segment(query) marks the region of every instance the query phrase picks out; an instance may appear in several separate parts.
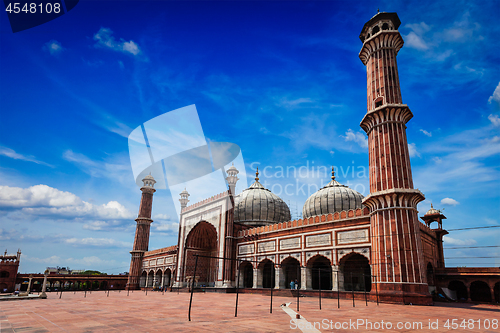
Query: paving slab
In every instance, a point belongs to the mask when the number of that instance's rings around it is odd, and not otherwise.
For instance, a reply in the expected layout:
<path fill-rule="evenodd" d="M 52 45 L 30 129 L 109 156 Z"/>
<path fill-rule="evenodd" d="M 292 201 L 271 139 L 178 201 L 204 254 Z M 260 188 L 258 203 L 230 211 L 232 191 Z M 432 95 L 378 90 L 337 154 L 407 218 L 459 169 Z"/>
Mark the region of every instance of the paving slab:
<path fill-rule="evenodd" d="M 191 314 L 191 321 L 188 320 L 189 293 L 168 292 L 164 293 L 134 291 L 127 296 L 127 292 L 110 292 L 109 297 L 103 292 L 88 293 L 86 298 L 83 292 L 64 292 L 60 300 L 58 294 L 48 292 L 48 298 L 27 301 L 7 302 L 0 302 L 0 332 L 7 332 L 186 332 L 365 332 L 499 332 L 500 307 L 492 305 L 457 304 L 439 303 L 433 306 L 419 306 L 388 304 L 356 301 L 353 308 L 352 300 L 340 300 L 340 309 L 336 299 L 322 299 L 322 309 L 319 310 L 319 298 L 301 297 L 298 312 L 296 298 L 273 297 L 273 314 L 269 313 L 270 297 L 257 294 L 239 294 L 238 317 L 235 317 L 235 294 L 209 293 L 194 293 Z M 287 308 L 282 307 L 285 303 L 289 303 Z M 293 318 L 299 313 L 300 319 Z"/>

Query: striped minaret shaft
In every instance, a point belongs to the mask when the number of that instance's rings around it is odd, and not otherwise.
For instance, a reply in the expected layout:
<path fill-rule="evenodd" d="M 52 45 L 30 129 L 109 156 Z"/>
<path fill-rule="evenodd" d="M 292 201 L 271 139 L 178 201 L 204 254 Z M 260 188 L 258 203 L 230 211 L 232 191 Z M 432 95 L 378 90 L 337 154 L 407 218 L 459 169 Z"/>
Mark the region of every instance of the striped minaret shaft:
<path fill-rule="evenodd" d="M 155 193 L 154 184 L 156 183 L 154 179 L 150 174 L 143 179 L 144 186 L 141 188 L 142 194 L 138 217 L 135 221 L 137 222 L 133 248 L 131 252 L 131 261 L 127 285 L 126 288 L 132 290 L 139 289 L 139 282 L 144 254 L 148 250 L 150 231 L 150 226 L 153 221 L 151 218 L 152 210 L 153 194 Z"/>
<path fill-rule="evenodd" d="M 360 125 L 368 135 L 370 192 L 363 202 L 370 210 L 371 215 L 372 255 L 372 274 L 376 276 L 373 281 L 378 283 L 378 290 L 384 292 L 400 291 L 421 294 L 429 294 L 424 273 L 423 252 L 417 213 L 417 204 L 425 198 L 421 192 L 413 188 L 413 184 L 405 125 L 413 116 L 409 108 L 402 101 L 396 57 L 404 42 L 398 30 L 400 21 L 396 13 L 379 13 L 364 25 L 360 38 L 364 43 L 359 55 L 367 70 L 367 112 Z"/>

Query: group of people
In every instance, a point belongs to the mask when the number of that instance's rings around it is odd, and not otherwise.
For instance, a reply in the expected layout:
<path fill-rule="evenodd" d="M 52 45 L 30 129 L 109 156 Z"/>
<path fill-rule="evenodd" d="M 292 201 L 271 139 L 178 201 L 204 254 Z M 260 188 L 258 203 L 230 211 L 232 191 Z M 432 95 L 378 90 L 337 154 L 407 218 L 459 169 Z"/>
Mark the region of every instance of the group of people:
<path fill-rule="evenodd" d="M 299 288 L 299 284 L 297 279 L 294 279 L 296 280 L 292 280 L 290 283 L 290 286 L 292 290 L 300 289 Z"/>

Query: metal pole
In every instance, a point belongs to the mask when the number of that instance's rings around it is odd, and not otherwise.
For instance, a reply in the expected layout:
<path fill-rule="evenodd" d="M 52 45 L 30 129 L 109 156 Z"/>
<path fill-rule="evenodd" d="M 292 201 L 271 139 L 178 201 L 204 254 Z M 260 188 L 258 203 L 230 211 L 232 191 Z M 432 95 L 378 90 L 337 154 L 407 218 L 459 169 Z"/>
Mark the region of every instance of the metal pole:
<path fill-rule="evenodd" d="M 336 273 L 337 275 L 337 296 L 338 304 L 338 308 L 340 308 L 340 302 L 339 298 L 340 300 L 339 294 L 340 296 L 339 281 L 339 272 L 337 269 Z"/>
<path fill-rule="evenodd" d="M 403 305 L 405 305 L 405 301 L 404 290 L 404 286 L 402 286 L 402 291 Z"/>
<path fill-rule="evenodd" d="M 366 278 L 365 274 L 363 274 L 363 278 L 364 290 L 365 299 L 365 303 L 366 307 L 368 305 L 367 302 L 366 286 Z"/>
<path fill-rule="evenodd" d="M 109 297 L 109 288 L 107 292 L 107 297 Z"/>
<path fill-rule="evenodd" d="M 376 290 L 377 306 L 379 305 L 378 287 L 377 284 L 377 276 L 375 276 L 375 284 Z"/>
<path fill-rule="evenodd" d="M 192 278 L 191 291 L 189 307 L 188 318 L 190 322 L 191 320 L 191 312 L 192 300 L 194 288 L 194 283 L 196 274 L 198 258 L 198 255 L 195 255 L 196 259 L 195 260 L 195 264 L 194 273 Z"/>
<path fill-rule="evenodd" d="M 130 289 L 128 289 L 127 292 L 127 296 L 129 296 Z"/>
<path fill-rule="evenodd" d="M 235 317 L 237 317 L 238 304 L 239 292 L 239 288 L 240 274 L 239 259 L 237 262 L 238 270 L 238 272 L 236 288 L 236 298 L 235 313 Z"/>
<path fill-rule="evenodd" d="M 270 309 L 270 313 L 272 313 L 272 309 L 273 297 L 273 289 L 274 289 L 272 285 L 272 280 L 270 286 L 271 289 L 270 294 L 271 294 Z M 275 280 L 275 275 L 274 278 Z"/>
<path fill-rule="evenodd" d="M 351 277 L 351 287 L 352 293 L 353 307 L 355 307 L 354 292 L 354 288 L 352 276 L 352 272 L 350 273 Z"/>
<path fill-rule="evenodd" d="M 320 267 L 318 272 L 319 288 L 319 308 L 321 311 L 321 273 L 320 275 L 321 271 L 321 269 Z"/>
<path fill-rule="evenodd" d="M 299 296 L 299 290 L 301 289 L 297 288 L 297 313 L 299 310 L 299 305 L 300 301 Z M 300 273 L 300 264 L 297 268 L 297 280 L 298 282 L 298 278 Z M 302 281 L 301 282 L 302 284 Z"/>

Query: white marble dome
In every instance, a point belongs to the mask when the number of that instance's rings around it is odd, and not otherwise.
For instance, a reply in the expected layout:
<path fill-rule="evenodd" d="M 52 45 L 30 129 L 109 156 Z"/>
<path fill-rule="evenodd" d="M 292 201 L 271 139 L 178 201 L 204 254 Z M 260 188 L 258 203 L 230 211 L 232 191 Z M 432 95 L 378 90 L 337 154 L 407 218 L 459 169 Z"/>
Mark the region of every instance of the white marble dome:
<path fill-rule="evenodd" d="M 259 182 L 259 178 L 256 177 L 255 182 L 247 189 L 235 197 L 234 222 L 240 223 L 251 226 L 263 226 L 292 220 L 288 205 L 279 197 L 266 188 Z"/>
<path fill-rule="evenodd" d="M 427 212 L 425 215 L 437 215 L 441 214 L 439 210 L 435 210 L 437 209 L 433 208 L 433 205 L 431 202 L 431 207 Z"/>
<path fill-rule="evenodd" d="M 320 215 L 360 208 L 363 208 L 362 201 L 364 197 L 358 192 L 342 184 L 335 180 L 333 169 L 332 170 L 332 179 L 330 183 L 316 192 L 307 199 L 303 207 L 303 213 L 302 211 L 303 218 L 308 218 L 312 216 Z"/>

